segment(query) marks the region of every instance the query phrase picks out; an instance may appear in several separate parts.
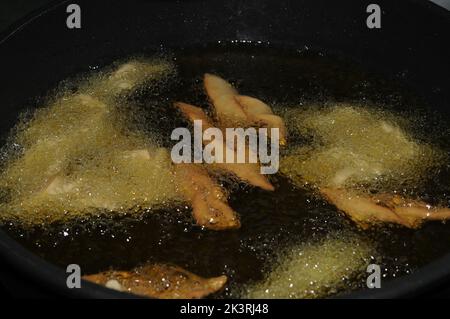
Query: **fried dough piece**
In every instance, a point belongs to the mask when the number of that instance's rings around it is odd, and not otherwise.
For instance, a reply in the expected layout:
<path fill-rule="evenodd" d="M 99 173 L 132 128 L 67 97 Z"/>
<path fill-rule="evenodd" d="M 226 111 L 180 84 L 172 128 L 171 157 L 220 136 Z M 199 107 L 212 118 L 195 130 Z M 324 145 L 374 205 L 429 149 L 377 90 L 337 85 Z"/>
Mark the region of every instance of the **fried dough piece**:
<path fill-rule="evenodd" d="M 227 282 L 227 277 L 223 275 L 221 276 L 209 278 L 203 278 L 179 267 L 170 265 L 160 264 L 155 264 L 136 268 L 130 271 L 108 271 L 90 275 L 83 276 L 83 279 L 117 290 L 129 292 L 138 295 L 152 298 L 165 299 L 199 299 L 221 290 Z"/>
<path fill-rule="evenodd" d="M 250 121 L 258 123 L 268 127 L 269 128 L 279 128 L 280 145 L 285 146 L 287 143 L 287 130 L 284 121 L 280 116 L 274 115 L 272 109 L 265 103 L 258 99 L 253 97 L 239 95 L 235 97 L 236 99 L 243 109 L 247 117 Z"/>
<path fill-rule="evenodd" d="M 214 107 L 217 119 L 221 127 L 225 127 L 230 124 L 233 127 L 240 124 L 245 124 L 249 126 L 262 125 L 271 128 L 278 128 L 280 133 L 280 144 L 284 146 L 287 143 L 286 136 L 287 131 L 283 120 L 281 117 L 274 115 L 272 109 L 265 103 L 258 99 L 247 96 L 239 95 L 236 89 L 229 83 L 218 76 L 206 73 L 204 76 L 204 81 L 205 89 Z"/>
<path fill-rule="evenodd" d="M 199 107 L 189 104 L 181 102 L 177 102 L 173 104 L 177 108 L 182 112 L 184 116 L 192 122 L 196 120 L 201 120 L 203 129 L 204 130 L 213 126 L 210 119 L 206 113 Z"/>
<path fill-rule="evenodd" d="M 193 209 L 193 215 L 198 225 L 214 230 L 235 229 L 240 227 L 240 222 L 237 215 L 227 202 L 226 196 L 223 190 L 208 174 L 204 169 L 196 164 L 179 164 L 175 166 L 175 174 L 181 185 L 181 190 L 186 199 L 190 201 Z"/>
<path fill-rule="evenodd" d="M 433 207 L 421 201 L 413 200 L 408 200 L 397 195 L 386 194 L 374 195 L 373 196 L 356 194 L 353 192 L 342 189 L 334 188 L 321 188 L 320 191 L 328 201 L 346 214 L 363 229 L 368 229 L 371 225 L 383 222 L 398 224 L 410 228 L 418 228 L 424 221 L 433 220 L 443 220 L 450 219 L 450 208 Z"/>
<path fill-rule="evenodd" d="M 238 93 L 228 82 L 218 76 L 206 73 L 204 76 L 204 83 L 205 89 L 214 106 L 217 118 L 220 124 L 226 124 L 227 122 L 244 123 L 247 121 L 247 117 L 244 111 L 235 98 Z"/>
<path fill-rule="evenodd" d="M 63 178 L 65 177 L 59 176 L 58 175 L 53 178 L 49 184 L 45 187 L 44 192 L 50 195 L 53 195 L 65 193 L 72 191 L 76 186 L 76 184 L 72 182 L 68 182 Z"/>
<path fill-rule="evenodd" d="M 271 191 L 275 190 L 273 186 L 264 175 L 260 174 L 260 166 L 256 163 L 214 163 L 211 168 L 230 173 L 254 186 L 259 187 L 265 190 Z M 189 104 L 178 102 L 174 105 L 191 121 L 202 120 L 203 130 L 212 127 L 211 121 L 201 108 Z M 236 151 L 227 147 L 225 142 L 218 146 L 224 149 L 223 155 L 226 149 L 227 152 L 233 152 L 233 158 L 237 158 Z"/>
<path fill-rule="evenodd" d="M 169 63 L 162 61 L 155 63 L 148 63 L 134 59 L 121 65 L 94 88 L 99 95 L 109 95 L 113 94 L 115 95 L 132 91 L 134 89 L 146 81 L 157 78 L 162 78 L 172 72 L 173 66 Z"/>
<path fill-rule="evenodd" d="M 274 187 L 265 176 L 260 173 L 260 168 L 259 164 L 255 163 L 216 163 L 211 166 L 213 170 L 231 173 L 249 184 L 267 191 L 274 191 L 275 189 Z"/>
<path fill-rule="evenodd" d="M 157 175 L 167 174 L 167 183 L 172 184 L 174 179 L 171 164 L 167 152 L 164 148 L 144 148 L 140 149 L 128 150 L 116 154 L 113 158 L 105 158 L 106 162 L 98 164 L 106 165 L 97 167 L 93 170 L 85 170 L 77 171 L 67 174 L 63 170 L 47 179 L 42 188 L 29 195 L 28 199 L 31 203 L 50 202 L 61 202 L 63 206 L 65 201 L 69 201 L 74 211 L 91 211 L 100 209 L 109 211 L 126 210 L 132 210 L 136 204 L 148 207 L 150 201 L 154 206 L 158 202 L 162 203 L 165 197 L 178 202 L 184 198 L 176 193 L 176 186 L 161 183 L 160 179 L 155 180 L 159 187 L 157 196 L 152 196 L 153 189 L 148 186 L 150 181 L 154 176 L 152 172 Z M 118 185 L 118 180 L 131 185 L 121 189 Z M 127 202 L 130 188 L 134 193 L 136 197 Z M 115 190 L 115 193 L 105 191 L 108 187 Z M 94 189 L 98 185 L 102 185 L 100 191 Z M 174 194 L 163 195 L 169 191 Z M 113 164 L 114 169 L 108 167 Z M 112 173 L 114 178 L 110 179 Z"/>

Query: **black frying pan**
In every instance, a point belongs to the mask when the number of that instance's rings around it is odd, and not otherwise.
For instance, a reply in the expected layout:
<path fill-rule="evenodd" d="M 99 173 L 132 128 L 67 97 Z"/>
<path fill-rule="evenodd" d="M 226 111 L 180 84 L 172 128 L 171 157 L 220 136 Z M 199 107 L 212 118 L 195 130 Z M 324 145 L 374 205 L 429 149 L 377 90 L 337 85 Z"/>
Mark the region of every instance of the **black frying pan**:
<path fill-rule="evenodd" d="M 76 1 L 82 7 L 82 29 L 70 30 L 65 27 L 67 3 L 56 3 L 30 16 L 3 34 L 0 41 L 1 101 L 0 133 L 3 137 L 15 124 L 19 113 L 37 96 L 41 95 L 62 80 L 86 69 L 86 65 L 105 65 L 119 58 L 138 53 L 152 54 L 164 48 L 199 47 L 219 41 L 245 40 L 266 42 L 275 47 L 300 49 L 306 46 L 340 54 L 382 74 L 408 83 L 411 88 L 444 117 L 450 117 L 450 13 L 426 1 L 376 1 L 383 9 L 381 30 L 369 30 L 366 26 L 366 8 L 370 1 L 277 0 L 227 1 L 146 1 L 142 0 L 114 1 Z M 14 285 L 21 295 L 38 291 L 43 295 L 56 295 L 94 297 L 127 297 L 128 295 L 87 283 L 80 289 L 66 289 L 66 272 L 46 262 L 26 250 L 0 230 L 0 251 L 3 267 L 1 276 L 3 284 Z M 450 284 L 450 253 L 410 275 L 384 284 L 382 289 L 352 293 L 350 297 L 401 297 L 421 295 Z"/>

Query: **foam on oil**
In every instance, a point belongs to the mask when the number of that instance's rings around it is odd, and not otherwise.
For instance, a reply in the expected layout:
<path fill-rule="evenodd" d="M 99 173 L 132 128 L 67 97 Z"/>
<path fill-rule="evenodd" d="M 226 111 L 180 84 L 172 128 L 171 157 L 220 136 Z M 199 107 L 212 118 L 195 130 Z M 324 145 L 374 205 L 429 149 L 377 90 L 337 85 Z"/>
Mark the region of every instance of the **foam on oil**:
<path fill-rule="evenodd" d="M 322 297 L 339 292 L 342 288 L 349 289 L 354 285 L 356 279 L 361 278 L 373 258 L 375 250 L 371 244 L 354 234 L 343 231 L 336 234 L 331 234 L 317 242 L 310 242 L 287 249 L 278 255 L 276 263 L 267 271 L 267 275 L 262 281 L 242 287 L 239 295 L 244 298 L 258 299 L 265 298 L 278 298 L 282 299 L 303 298 L 315 298 Z"/>
<path fill-rule="evenodd" d="M 299 146 L 293 146 L 282 160 L 281 171 L 294 181 L 298 186 L 327 187 L 342 187 L 360 190 L 367 192 L 392 192 L 409 194 L 429 179 L 434 177 L 439 169 L 445 164 L 446 154 L 439 148 L 414 138 L 408 131 L 414 128 L 414 117 L 401 117 L 391 112 L 368 105 L 340 104 L 321 106 L 312 106 L 288 110 L 285 117 L 292 133 L 310 138 L 310 142 Z"/>
<path fill-rule="evenodd" d="M 49 105 L 36 111 L 30 120 L 19 123 L 14 135 L 11 139 L 12 144 L 20 146 L 20 152 L 15 153 L 6 147 L 8 161 L 0 178 L 0 184 L 8 199 L 0 204 L 0 219 L 5 220 L 17 220 L 24 224 L 45 224 L 72 218 L 77 215 L 97 213 L 105 210 L 110 214 L 115 211 L 143 210 L 166 205 L 168 201 L 175 201 L 179 199 L 170 167 L 170 158 L 167 150 L 159 146 L 157 140 L 132 126 L 130 123 L 139 122 L 139 110 L 120 96 L 142 88 L 145 83 L 150 90 L 168 80 L 174 72 L 174 66 L 168 62 L 160 60 L 150 60 L 146 61 L 130 60 L 113 71 L 107 70 L 81 81 L 76 93 L 60 92 Z"/>

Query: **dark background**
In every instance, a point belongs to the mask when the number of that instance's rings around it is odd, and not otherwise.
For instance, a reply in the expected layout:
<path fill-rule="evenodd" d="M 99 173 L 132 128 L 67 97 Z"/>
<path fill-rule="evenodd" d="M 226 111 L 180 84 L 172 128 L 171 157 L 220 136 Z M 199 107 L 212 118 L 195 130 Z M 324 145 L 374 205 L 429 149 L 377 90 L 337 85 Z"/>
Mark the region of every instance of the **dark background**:
<path fill-rule="evenodd" d="M 2 0 L 0 3 L 0 31 L 2 31 L 18 20 L 29 14 L 35 10 L 49 3 L 55 1 L 45 0 Z"/>
<path fill-rule="evenodd" d="M 2 0 L 0 3 L 0 31 L 4 30 L 16 21 L 20 19 L 29 14 L 35 10 L 47 4 L 56 1 L 46 0 Z M 450 0 L 431 0 L 431 1 L 443 6 L 450 10 Z M 72 1 L 75 3 L 77 1 Z"/>
<path fill-rule="evenodd" d="M 0 32 L 1 32 L 9 28 L 16 22 L 43 6 L 55 1 L 47 0 L 2 0 L 0 3 Z M 0 282 L 0 296 L 5 297 L 10 297 L 10 296 L 3 287 Z M 0 262 L 0 273 L 4 271 Z"/>

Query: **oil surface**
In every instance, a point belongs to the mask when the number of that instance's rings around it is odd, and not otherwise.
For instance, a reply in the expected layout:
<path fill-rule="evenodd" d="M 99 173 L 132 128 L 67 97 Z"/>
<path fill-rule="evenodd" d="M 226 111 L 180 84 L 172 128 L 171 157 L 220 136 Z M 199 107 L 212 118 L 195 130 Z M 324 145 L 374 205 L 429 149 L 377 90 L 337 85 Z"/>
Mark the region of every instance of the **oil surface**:
<path fill-rule="evenodd" d="M 296 187 L 281 175 L 272 179 L 277 191 L 270 193 L 247 187 L 232 192 L 230 204 L 241 216 L 242 229 L 234 231 L 215 232 L 201 229 L 194 225 L 187 207 L 172 208 L 171 212 L 164 211 L 145 213 L 137 218 L 119 214 L 114 216 L 101 215 L 65 224 L 57 223 L 26 230 L 15 224 L 4 225 L 9 233 L 29 249 L 45 259 L 63 267 L 76 261 L 85 274 L 111 269 L 128 269 L 148 261 L 176 264 L 202 276 L 214 276 L 223 273 L 228 275 L 230 284 L 218 297 L 236 297 L 234 288 L 262 280 L 280 252 L 307 242 L 320 240 L 331 233 L 352 232 L 373 243 L 375 261 L 382 266 L 384 277 L 391 278 L 407 274 L 449 251 L 450 226 L 443 223 L 426 223 L 419 231 L 389 226 L 362 231 L 330 205 L 305 190 Z M 172 129 L 179 126 L 172 107 L 172 101 L 182 101 L 207 107 L 201 81 L 204 72 L 217 74 L 230 81 L 244 94 L 257 97 L 271 105 L 298 107 L 312 103 L 355 102 L 362 104 L 370 103 L 396 112 L 417 113 L 422 106 L 421 101 L 396 84 L 367 72 L 344 59 L 315 52 L 295 52 L 265 48 L 231 46 L 178 51 L 170 54 L 178 70 L 178 80 L 170 83 L 157 93 L 145 91 L 134 97 L 136 103 L 146 110 L 148 123 L 157 123 L 157 132 L 165 147 L 171 147 L 170 134 Z M 431 113 L 419 114 L 423 121 L 417 128 L 417 138 L 431 141 L 441 148 L 450 145 L 449 139 Z M 450 193 L 448 164 L 431 183 L 424 186 L 421 193 L 425 200 L 450 203 L 446 194 Z M 352 289 L 365 286 L 365 279 L 358 278 L 345 288 Z M 292 136 L 293 140 L 300 144 L 302 136 Z"/>

